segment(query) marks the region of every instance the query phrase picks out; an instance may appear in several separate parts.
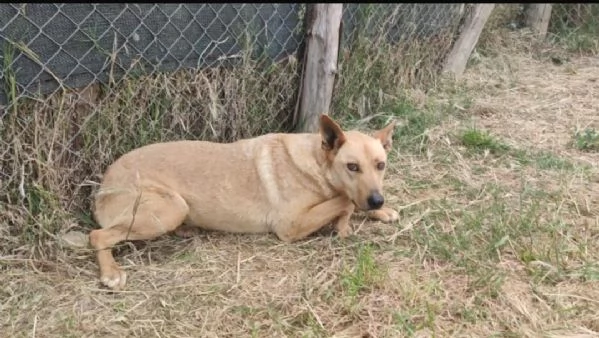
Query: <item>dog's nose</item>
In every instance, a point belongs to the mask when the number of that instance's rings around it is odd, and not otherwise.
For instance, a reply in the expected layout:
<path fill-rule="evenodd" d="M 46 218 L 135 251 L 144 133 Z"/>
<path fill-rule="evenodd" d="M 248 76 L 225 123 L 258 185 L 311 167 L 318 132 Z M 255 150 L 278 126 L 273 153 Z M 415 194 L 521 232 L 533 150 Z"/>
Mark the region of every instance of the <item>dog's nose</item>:
<path fill-rule="evenodd" d="M 367 199 L 368 205 L 371 209 L 377 209 L 381 208 L 384 203 L 384 198 L 381 194 L 377 192 L 373 192 Z"/>

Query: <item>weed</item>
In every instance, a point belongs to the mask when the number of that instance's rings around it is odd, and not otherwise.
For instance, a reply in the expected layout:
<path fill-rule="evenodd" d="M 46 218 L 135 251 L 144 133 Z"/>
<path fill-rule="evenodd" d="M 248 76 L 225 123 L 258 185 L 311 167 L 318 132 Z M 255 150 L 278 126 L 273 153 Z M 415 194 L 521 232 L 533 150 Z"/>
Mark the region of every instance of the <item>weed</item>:
<path fill-rule="evenodd" d="M 505 144 L 501 142 L 487 132 L 473 128 L 469 128 L 462 133 L 460 139 L 462 144 L 468 148 L 477 151 L 489 151 L 494 154 L 502 154 L 507 152 L 510 148 Z"/>
<path fill-rule="evenodd" d="M 451 47 L 453 34 L 451 30 L 431 36 L 415 37 L 411 39 L 397 38 L 386 32 L 387 26 L 397 21 L 398 11 L 385 11 L 383 5 L 360 5 L 357 16 L 358 25 L 361 29 L 348 36 L 341 47 L 339 65 L 339 76 L 335 85 L 331 110 L 336 114 L 359 119 L 378 114 L 386 110 L 404 95 L 404 88 L 431 88 L 436 84 L 439 75 L 437 71 L 444 57 Z M 398 25 L 404 25 L 401 20 Z"/>
<path fill-rule="evenodd" d="M 547 151 L 531 152 L 533 151 L 518 149 L 513 149 L 510 153 L 516 161 L 522 165 L 531 165 L 537 167 L 538 169 L 545 170 L 570 171 L 576 168 L 575 164 L 569 160 Z"/>
<path fill-rule="evenodd" d="M 382 271 L 375 261 L 373 249 L 371 245 L 366 244 L 359 247 L 354 266 L 350 268 L 348 266 L 343 272 L 341 278 L 341 284 L 346 294 L 353 299 L 362 291 L 370 287 L 382 279 Z"/>
<path fill-rule="evenodd" d="M 587 128 L 583 131 L 577 131 L 574 135 L 574 139 L 573 143 L 576 148 L 582 151 L 595 152 L 599 152 L 599 132 L 593 128 Z"/>
<path fill-rule="evenodd" d="M 397 327 L 398 331 L 403 333 L 407 335 L 408 336 L 413 336 L 417 330 L 416 326 L 409 317 L 411 317 L 409 315 L 398 312 L 397 312 L 393 314 L 393 319 Z"/>
<path fill-rule="evenodd" d="M 13 68 L 13 64 L 14 56 L 15 52 L 11 44 L 4 44 L 3 57 L 3 62 L 2 66 L 4 82 L 4 92 L 7 94 L 8 102 L 12 110 L 13 115 L 18 111 L 17 94 L 17 84 L 15 71 Z"/>
<path fill-rule="evenodd" d="M 599 53 L 599 41 L 598 37 L 599 31 L 599 21 L 597 17 L 599 10 L 597 6 L 586 4 L 558 4 L 553 6 L 552 11 L 552 17 L 550 22 L 549 31 L 552 35 L 554 41 L 565 46 L 568 51 L 578 53 L 586 53 L 595 54 Z"/>

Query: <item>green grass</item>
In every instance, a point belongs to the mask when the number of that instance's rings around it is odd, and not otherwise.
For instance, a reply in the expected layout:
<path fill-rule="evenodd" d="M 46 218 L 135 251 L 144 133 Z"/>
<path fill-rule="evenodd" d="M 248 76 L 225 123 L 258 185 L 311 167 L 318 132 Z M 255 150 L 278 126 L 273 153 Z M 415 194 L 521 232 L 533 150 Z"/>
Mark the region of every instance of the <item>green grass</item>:
<path fill-rule="evenodd" d="M 15 53 L 13 46 L 9 43 L 5 43 L 4 45 L 2 66 L 4 83 L 4 92 L 7 96 L 8 101 L 12 109 L 13 113 L 15 113 L 18 111 L 17 92 L 17 86 L 15 70 L 13 68 L 13 64 Z"/>
<path fill-rule="evenodd" d="M 502 284 L 501 274 L 497 274 L 494 265 L 507 257 L 516 258 L 529 267 L 537 282 L 548 282 L 553 283 L 563 278 L 565 260 L 564 253 L 568 252 L 568 257 L 580 259 L 584 257 L 586 248 L 573 245 L 562 233 L 572 226 L 552 213 L 563 201 L 563 192 L 540 190 L 523 182 L 519 194 L 507 200 L 504 196 L 508 192 L 505 188 L 488 183 L 483 189 L 486 197 L 485 201 L 463 209 L 449 201 L 439 201 L 439 205 L 434 209 L 453 210 L 439 213 L 433 213 L 424 218 L 422 227 L 415 229 L 413 239 L 421 246 L 427 248 L 435 260 L 449 262 L 457 267 L 465 269 L 467 273 L 475 277 L 475 287 L 484 287 L 490 295 L 497 295 Z M 452 220 L 452 232 L 447 232 L 434 225 L 446 221 Z M 545 275 L 544 266 L 555 266 L 555 273 Z M 467 200 L 472 202 L 475 197 L 482 198 L 478 189 Z M 534 261 L 544 262 L 548 265 L 530 265 Z"/>
<path fill-rule="evenodd" d="M 573 138 L 573 144 L 578 150 L 590 152 L 599 152 L 599 132 L 593 128 L 587 128 L 582 131 L 576 131 Z"/>
<path fill-rule="evenodd" d="M 566 171 L 573 172 L 580 170 L 587 173 L 591 168 L 589 165 L 582 163 L 576 163 L 570 159 L 565 158 L 548 151 L 535 151 L 528 149 L 512 149 L 509 153 L 510 157 L 523 166 L 531 166 L 541 170 L 552 171 Z"/>
<path fill-rule="evenodd" d="M 442 117 L 430 111 L 416 109 L 415 107 L 408 102 L 402 101 L 391 110 L 392 115 L 400 119 L 404 123 L 396 131 L 394 136 L 401 149 L 423 151 L 428 140 L 427 132 L 429 128 L 440 123 L 441 118 Z"/>
<path fill-rule="evenodd" d="M 449 116 L 455 112 L 447 110 L 447 105 L 434 105 L 417 108 L 410 98 L 404 97 L 388 103 L 383 107 L 381 107 L 381 113 L 370 117 L 366 119 L 360 119 L 350 115 L 340 118 L 341 122 L 346 129 L 369 129 L 374 130 L 382 128 L 388 124 L 392 119 L 398 122 L 393 134 L 393 147 L 399 152 L 411 152 L 422 153 L 426 151 L 429 141 L 429 134 L 430 129 L 441 124 Z M 390 152 L 390 160 L 394 160 L 398 153 L 396 152 Z"/>
<path fill-rule="evenodd" d="M 460 138 L 461 143 L 466 147 L 476 152 L 488 151 L 493 154 L 497 155 L 504 154 L 511 148 L 491 135 L 486 131 L 473 128 L 469 128 L 461 133 Z"/>
<path fill-rule="evenodd" d="M 487 131 L 474 128 L 469 128 L 461 132 L 459 138 L 461 144 L 471 151 L 478 153 L 487 151 L 492 154 L 497 155 L 508 155 L 508 159 L 515 159 L 519 164 L 527 166 L 533 166 L 541 170 L 553 170 L 558 171 L 569 170 L 573 170 L 577 167 L 573 162 L 548 151 L 535 151 L 528 149 L 523 149 L 512 147 L 508 145 L 500 139 L 492 135 Z"/>
<path fill-rule="evenodd" d="M 595 22 L 590 22 L 577 27 L 562 26 L 559 31 L 555 34 L 554 39 L 565 45 L 567 50 L 571 52 L 597 54 L 599 51 L 599 40 L 598 36 L 599 32 L 599 25 Z"/>
<path fill-rule="evenodd" d="M 368 116 L 389 113 L 389 109 L 404 97 L 406 88 L 419 88 L 425 90 L 435 86 L 440 78 L 436 68 L 451 47 L 453 32 L 445 32 L 435 36 L 408 39 L 393 43 L 389 42 L 385 33 L 379 30 L 385 27 L 379 23 L 394 19 L 393 15 L 399 14 L 392 11 L 382 11 L 380 7 L 368 5 L 361 6 L 357 20 L 368 27 L 345 39 L 340 51 L 339 72 L 334 89 L 331 112 L 340 117 L 358 120 Z"/>
<path fill-rule="evenodd" d="M 355 299 L 361 292 L 373 286 L 383 278 L 383 271 L 380 266 L 376 263 L 374 255 L 374 250 L 370 244 L 359 245 L 353 266 L 349 266 L 344 269 L 340 278 L 344 293 L 348 295 L 351 299 Z"/>
<path fill-rule="evenodd" d="M 552 9 L 552 16 L 549 27 L 549 32 L 552 33 L 552 40 L 564 46 L 568 51 L 576 53 L 586 53 L 595 54 L 599 53 L 599 20 L 597 19 L 599 12 L 599 7 L 594 4 L 555 4 Z"/>

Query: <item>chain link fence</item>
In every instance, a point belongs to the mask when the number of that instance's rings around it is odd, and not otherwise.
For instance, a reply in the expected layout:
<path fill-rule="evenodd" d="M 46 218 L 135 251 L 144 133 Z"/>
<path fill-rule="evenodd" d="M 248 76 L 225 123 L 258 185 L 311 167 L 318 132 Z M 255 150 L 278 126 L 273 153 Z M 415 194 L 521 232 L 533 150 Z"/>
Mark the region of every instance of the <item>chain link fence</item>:
<path fill-rule="evenodd" d="M 0 101 L 0 237 L 9 241 L 2 250 L 22 248 L 23 239 L 43 239 L 74 227 L 94 227 L 90 214 L 90 198 L 108 164 L 126 151 L 152 142 L 182 139 L 202 139 L 226 142 L 267 132 L 289 130 L 296 104 L 301 74 L 305 4 L 62 4 L 0 4 L 0 55 L 2 59 Z M 363 116 L 386 108 L 384 102 L 398 95 L 403 87 L 429 85 L 450 47 L 466 7 L 462 4 L 345 4 L 344 9 L 340 65 L 332 110 L 336 114 Z"/>
<path fill-rule="evenodd" d="M 298 50 L 301 39 L 299 30 L 301 19 L 298 15 L 299 4 L 265 4 L 259 5 L 227 4 L 81 4 L 3 4 L 0 19 L 1 40 L 9 65 L 4 64 L 18 73 L 16 79 L 21 95 L 53 92 L 60 84 L 77 88 L 96 82 L 105 84 L 132 72 L 151 73 L 212 66 L 227 61 L 240 61 L 242 52 L 248 43 L 252 44 L 254 53 L 262 53 L 273 60 L 277 60 Z M 8 54 L 11 47 L 18 54 L 12 60 Z M 5 104 L 7 100 L 4 92 L 0 99 Z M 247 41 L 249 34 L 252 41 Z"/>
<path fill-rule="evenodd" d="M 342 47 L 339 59 L 340 73 L 333 96 L 332 114 L 351 115 L 357 118 L 363 118 L 389 109 L 387 104 L 403 94 L 405 89 L 416 88 L 426 90 L 431 87 L 438 75 L 445 57 L 449 52 L 461 22 L 469 7 L 464 4 L 348 4 L 344 6 Z"/>

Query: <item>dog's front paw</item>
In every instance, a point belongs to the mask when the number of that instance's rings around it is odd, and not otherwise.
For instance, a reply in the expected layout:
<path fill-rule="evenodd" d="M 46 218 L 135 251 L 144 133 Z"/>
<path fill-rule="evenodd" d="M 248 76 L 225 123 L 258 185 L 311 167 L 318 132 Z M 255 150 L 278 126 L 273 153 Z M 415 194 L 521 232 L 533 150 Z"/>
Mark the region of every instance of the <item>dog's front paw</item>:
<path fill-rule="evenodd" d="M 346 238 L 352 234 L 353 232 L 351 226 L 347 223 L 346 223 L 343 225 L 337 224 L 336 229 L 339 237 L 342 238 Z"/>
<path fill-rule="evenodd" d="M 121 289 L 125 286 L 126 282 L 126 273 L 119 267 L 115 264 L 111 264 L 113 265 L 108 266 L 101 271 L 101 275 L 100 279 L 102 283 L 109 288 L 117 290 Z"/>
<path fill-rule="evenodd" d="M 399 219 L 399 213 L 396 211 L 392 209 L 387 207 L 384 207 L 378 210 L 373 210 L 368 212 L 368 217 L 374 219 L 379 220 L 385 223 L 388 223 L 396 221 Z"/>

